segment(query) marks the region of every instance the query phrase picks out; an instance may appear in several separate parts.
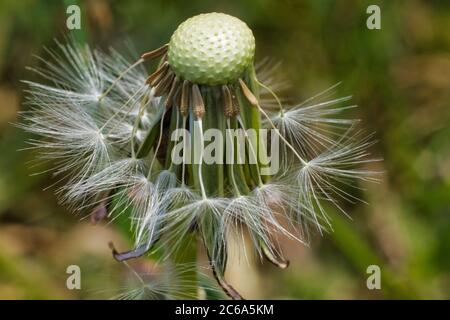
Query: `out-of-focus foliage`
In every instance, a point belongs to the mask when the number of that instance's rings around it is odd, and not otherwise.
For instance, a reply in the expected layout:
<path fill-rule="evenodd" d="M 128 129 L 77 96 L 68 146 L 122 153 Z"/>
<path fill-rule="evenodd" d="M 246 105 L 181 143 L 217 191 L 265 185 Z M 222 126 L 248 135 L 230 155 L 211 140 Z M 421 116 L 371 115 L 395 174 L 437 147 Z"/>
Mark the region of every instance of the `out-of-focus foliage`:
<path fill-rule="evenodd" d="M 354 102 L 360 106 L 347 116 L 361 118 L 363 127 L 375 132 L 379 142 L 373 149 L 373 154 L 385 160 L 372 169 L 382 171 L 380 184 L 363 186 L 359 196 L 370 204 L 357 203 L 347 208 L 354 220 L 333 213 L 334 232 L 323 236 L 314 233 L 310 249 L 284 240 L 285 253 L 291 260 L 291 266 L 283 272 L 265 263 L 232 260 L 227 277 L 248 298 L 450 298 L 450 4 L 443 1 L 315 1 L 263 0 L 241 1 L 184 1 L 144 0 L 122 1 L 92 0 L 76 2 L 83 8 L 82 28 L 75 36 L 103 49 L 111 45 L 120 49 L 130 42 L 139 53 L 166 43 L 179 23 L 196 13 L 218 11 L 238 16 L 253 28 L 257 41 L 257 58 L 272 57 L 282 61 L 281 72 L 293 83 L 288 94 L 300 101 L 340 81 L 339 94 L 354 94 Z M 57 205 L 52 189 L 42 190 L 55 182 L 46 174 L 30 175 L 45 170 L 45 165 L 34 166 L 34 151 L 16 151 L 26 147 L 24 134 L 9 124 L 18 120 L 18 111 L 24 109 L 22 80 L 36 77 L 24 68 L 39 63 L 32 55 L 44 55 L 43 46 L 54 47 L 53 38 L 63 39 L 68 32 L 65 26 L 66 7 L 75 1 L 6 0 L 0 2 L 0 298 L 96 298 L 113 297 L 125 282 L 126 267 L 113 261 L 106 243 L 112 240 L 126 248 L 127 242 L 113 225 L 94 226 Z M 82 272 L 82 290 L 66 290 L 66 267 L 73 264 L 80 265 Z M 382 30 L 366 29 L 366 9 L 369 4 L 377 4 L 381 7 Z M 380 265 L 382 273 L 382 290 L 368 290 L 366 268 L 372 264 Z M 149 268 L 144 261 L 137 268 Z"/>

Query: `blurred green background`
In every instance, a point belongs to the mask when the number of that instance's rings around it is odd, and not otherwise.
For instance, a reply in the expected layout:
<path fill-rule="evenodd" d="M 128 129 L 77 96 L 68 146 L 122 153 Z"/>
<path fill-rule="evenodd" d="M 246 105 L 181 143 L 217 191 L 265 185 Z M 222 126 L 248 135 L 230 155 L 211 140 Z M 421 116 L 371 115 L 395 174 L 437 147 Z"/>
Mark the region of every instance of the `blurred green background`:
<path fill-rule="evenodd" d="M 98 48 L 116 47 L 120 50 L 125 42 L 131 42 L 139 53 L 165 44 L 178 24 L 190 16 L 204 12 L 219 11 L 240 17 L 253 29 L 257 43 L 257 59 L 269 57 L 282 61 L 282 73 L 292 84 L 288 94 L 297 99 L 304 99 L 340 81 L 339 96 L 354 94 L 353 102 L 361 106 L 345 115 L 363 119 L 362 127 L 375 132 L 379 143 L 373 147 L 373 154 L 385 160 L 370 169 L 383 171 L 380 184 L 363 185 L 364 190 L 358 195 L 370 204 L 345 205 L 354 220 L 348 219 L 331 210 L 335 232 L 321 236 L 314 233 L 310 249 L 284 240 L 285 253 L 292 263 L 286 271 L 278 270 L 266 263 L 232 261 L 226 277 L 246 298 L 333 299 L 349 299 L 450 298 L 450 1 L 376 1 L 290 0 L 214 1 L 198 0 L 182 1 L 152 0 L 115 1 L 101 0 L 80 1 L 4 0 L 0 2 L 0 299 L 27 298 L 110 298 L 123 286 L 128 270 L 112 260 L 107 244 L 111 239 L 123 247 L 129 244 L 112 225 L 93 225 L 59 206 L 53 194 L 54 188 L 44 189 L 55 182 L 50 175 L 31 175 L 46 168 L 33 164 L 34 152 L 17 150 L 26 147 L 26 135 L 10 124 L 17 121 L 23 98 L 23 79 L 36 80 L 35 76 L 24 68 L 38 63 L 32 55 L 44 55 L 43 46 L 54 47 L 53 38 L 65 39 L 67 4 L 78 3 L 82 10 L 82 29 L 75 36 Z M 73 264 L 80 265 L 82 272 L 82 290 L 67 290 L 66 285 L 66 267 Z M 368 290 L 366 267 L 379 264 L 382 274 L 382 290 Z M 381 7 L 381 30 L 368 30 L 366 9 L 372 3 Z M 136 268 L 159 268 L 142 261 Z"/>

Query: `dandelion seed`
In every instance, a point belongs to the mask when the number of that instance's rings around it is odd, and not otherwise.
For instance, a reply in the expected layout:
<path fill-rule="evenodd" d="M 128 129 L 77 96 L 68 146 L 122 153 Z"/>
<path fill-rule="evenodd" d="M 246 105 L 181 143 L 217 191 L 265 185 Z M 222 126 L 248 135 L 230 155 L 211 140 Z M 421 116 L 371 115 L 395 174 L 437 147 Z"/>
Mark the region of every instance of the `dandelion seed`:
<path fill-rule="evenodd" d="M 331 203 L 339 209 L 343 214 L 348 215 L 345 211 L 339 204 L 336 197 L 349 202 L 362 201 L 355 196 L 344 190 L 341 186 L 346 186 L 352 188 L 359 188 L 352 183 L 355 180 L 376 181 L 377 172 L 361 169 L 350 169 L 351 167 L 381 160 L 369 158 L 369 153 L 365 150 L 374 143 L 371 139 L 370 135 L 360 139 L 362 132 L 357 132 L 351 135 L 351 129 L 347 133 L 325 152 L 310 161 L 304 166 L 299 169 L 296 177 L 299 188 L 299 202 L 303 204 L 313 216 L 314 220 L 319 227 L 320 223 L 316 211 L 320 214 L 322 219 L 331 227 L 331 223 L 327 214 L 319 200 L 325 200 Z"/>
<path fill-rule="evenodd" d="M 345 97 L 307 105 L 306 105 L 303 103 L 293 107 L 288 107 L 280 112 L 274 114 L 271 120 L 284 137 L 300 152 L 303 157 L 307 158 L 316 156 L 335 143 L 335 138 L 339 139 L 339 136 L 358 121 L 332 117 L 348 109 L 357 107 L 353 105 L 347 106 L 339 106 L 339 104 L 349 101 L 352 97 Z M 323 96 L 327 92 L 335 87 L 334 86 L 314 98 L 317 99 Z M 314 101 L 309 99 L 307 102 Z M 287 154 L 288 150 L 283 151 Z"/>
<path fill-rule="evenodd" d="M 46 50 L 52 60 L 48 60 L 38 57 L 39 60 L 44 66 L 30 69 L 52 83 L 54 86 L 26 81 L 23 81 L 29 85 L 31 93 L 39 97 L 57 103 L 61 103 L 65 104 L 69 101 L 88 107 L 96 104 L 100 95 L 103 91 L 105 84 L 103 72 L 103 61 L 101 57 L 97 52 L 93 52 L 88 46 L 82 46 L 75 44 L 62 45 L 61 43 L 56 42 L 59 52 L 54 50 Z"/>

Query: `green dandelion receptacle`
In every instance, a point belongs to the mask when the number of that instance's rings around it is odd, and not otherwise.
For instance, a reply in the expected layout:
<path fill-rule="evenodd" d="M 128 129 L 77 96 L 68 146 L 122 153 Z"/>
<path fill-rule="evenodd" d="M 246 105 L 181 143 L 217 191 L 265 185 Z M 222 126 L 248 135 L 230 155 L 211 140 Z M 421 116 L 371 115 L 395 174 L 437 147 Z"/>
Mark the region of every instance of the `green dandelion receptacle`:
<path fill-rule="evenodd" d="M 255 40 L 252 32 L 246 24 L 237 18 L 221 13 L 209 13 L 195 16 L 182 23 L 173 34 L 170 41 L 168 51 L 168 61 L 176 75 L 191 82 L 203 85 L 221 85 L 236 81 L 253 62 L 255 50 Z"/>

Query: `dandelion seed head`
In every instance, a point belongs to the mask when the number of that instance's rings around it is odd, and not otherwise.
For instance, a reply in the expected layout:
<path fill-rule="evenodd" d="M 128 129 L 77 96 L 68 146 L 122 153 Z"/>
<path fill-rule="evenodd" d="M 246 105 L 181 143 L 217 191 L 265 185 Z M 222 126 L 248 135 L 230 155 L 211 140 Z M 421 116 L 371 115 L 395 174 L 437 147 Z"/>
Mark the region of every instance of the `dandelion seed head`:
<path fill-rule="evenodd" d="M 324 202 L 330 203 L 345 214 L 339 200 L 354 202 L 360 200 L 349 189 L 359 188 L 357 181 L 375 181 L 376 172 L 361 168 L 374 160 L 367 150 L 373 145 L 372 137 L 355 130 L 357 120 L 343 118 L 341 114 L 355 106 L 347 104 L 351 97 L 333 98 L 334 86 L 299 104 L 289 105 L 274 92 L 286 90 L 286 83 L 274 76 L 278 66 L 253 65 L 255 46 L 253 34 L 246 24 L 238 19 L 224 14 L 212 13 L 195 16 L 181 24 L 167 44 L 158 49 L 145 53 L 134 62 L 113 50 L 105 53 L 72 43 L 65 45 L 56 42 L 57 50 L 47 50 L 50 59 L 39 58 L 40 66 L 31 69 L 43 78 L 45 83 L 24 81 L 28 85 L 26 105 L 30 109 L 22 114 L 26 123 L 18 125 L 39 138 L 30 141 L 31 147 L 41 150 L 41 159 L 52 162 L 51 171 L 61 179 L 57 193 L 61 200 L 77 212 L 99 207 L 112 221 L 120 215 L 126 214 L 133 232 L 136 249 L 113 255 L 118 260 L 139 256 L 157 247 L 164 248 L 161 261 L 169 262 L 190 239 L 201 240 L 219 283 L 230 289 L 223 280 L 228 254 L 227 239 L 231 234 L 245 243 L 244 238 L 249 236 L 257 254 L 284 268 L 287 264 L 282 257 L 277 234 L 308 245 L 310 225 L 315 226 L 320 233 L 331 228 L 331 220 L 326 212 Z M 205 150 L 200 150 L 199 165 L 188 161 L 196 146 L 205 147 L 204 128 L 220 129 L 243 128 L 261 128 L 261 120 L 280 140 L 281 171 L 270 177 L 262 177 L 260 163 L 219 166 L 206 161 Z M 177 286 L 165 278 L 165 284 L 150 283 L 137 274 L 140 285 L 118 298 L 171 298 L 188 285 Z M 191 143 L 183 142 L 182 164 L 175 163 L 171 157 L 175 142 L 168 140 L 173 130 L 183 128 L 194 134 L 194 121 L 199 124 Z M 149 76 L 141 63 L 154 58 L 160 59 L 157 69 Z M 244 146 L 250 146 L 248 157 L 257 156 L 252 141 L 246 136 Z"/>

